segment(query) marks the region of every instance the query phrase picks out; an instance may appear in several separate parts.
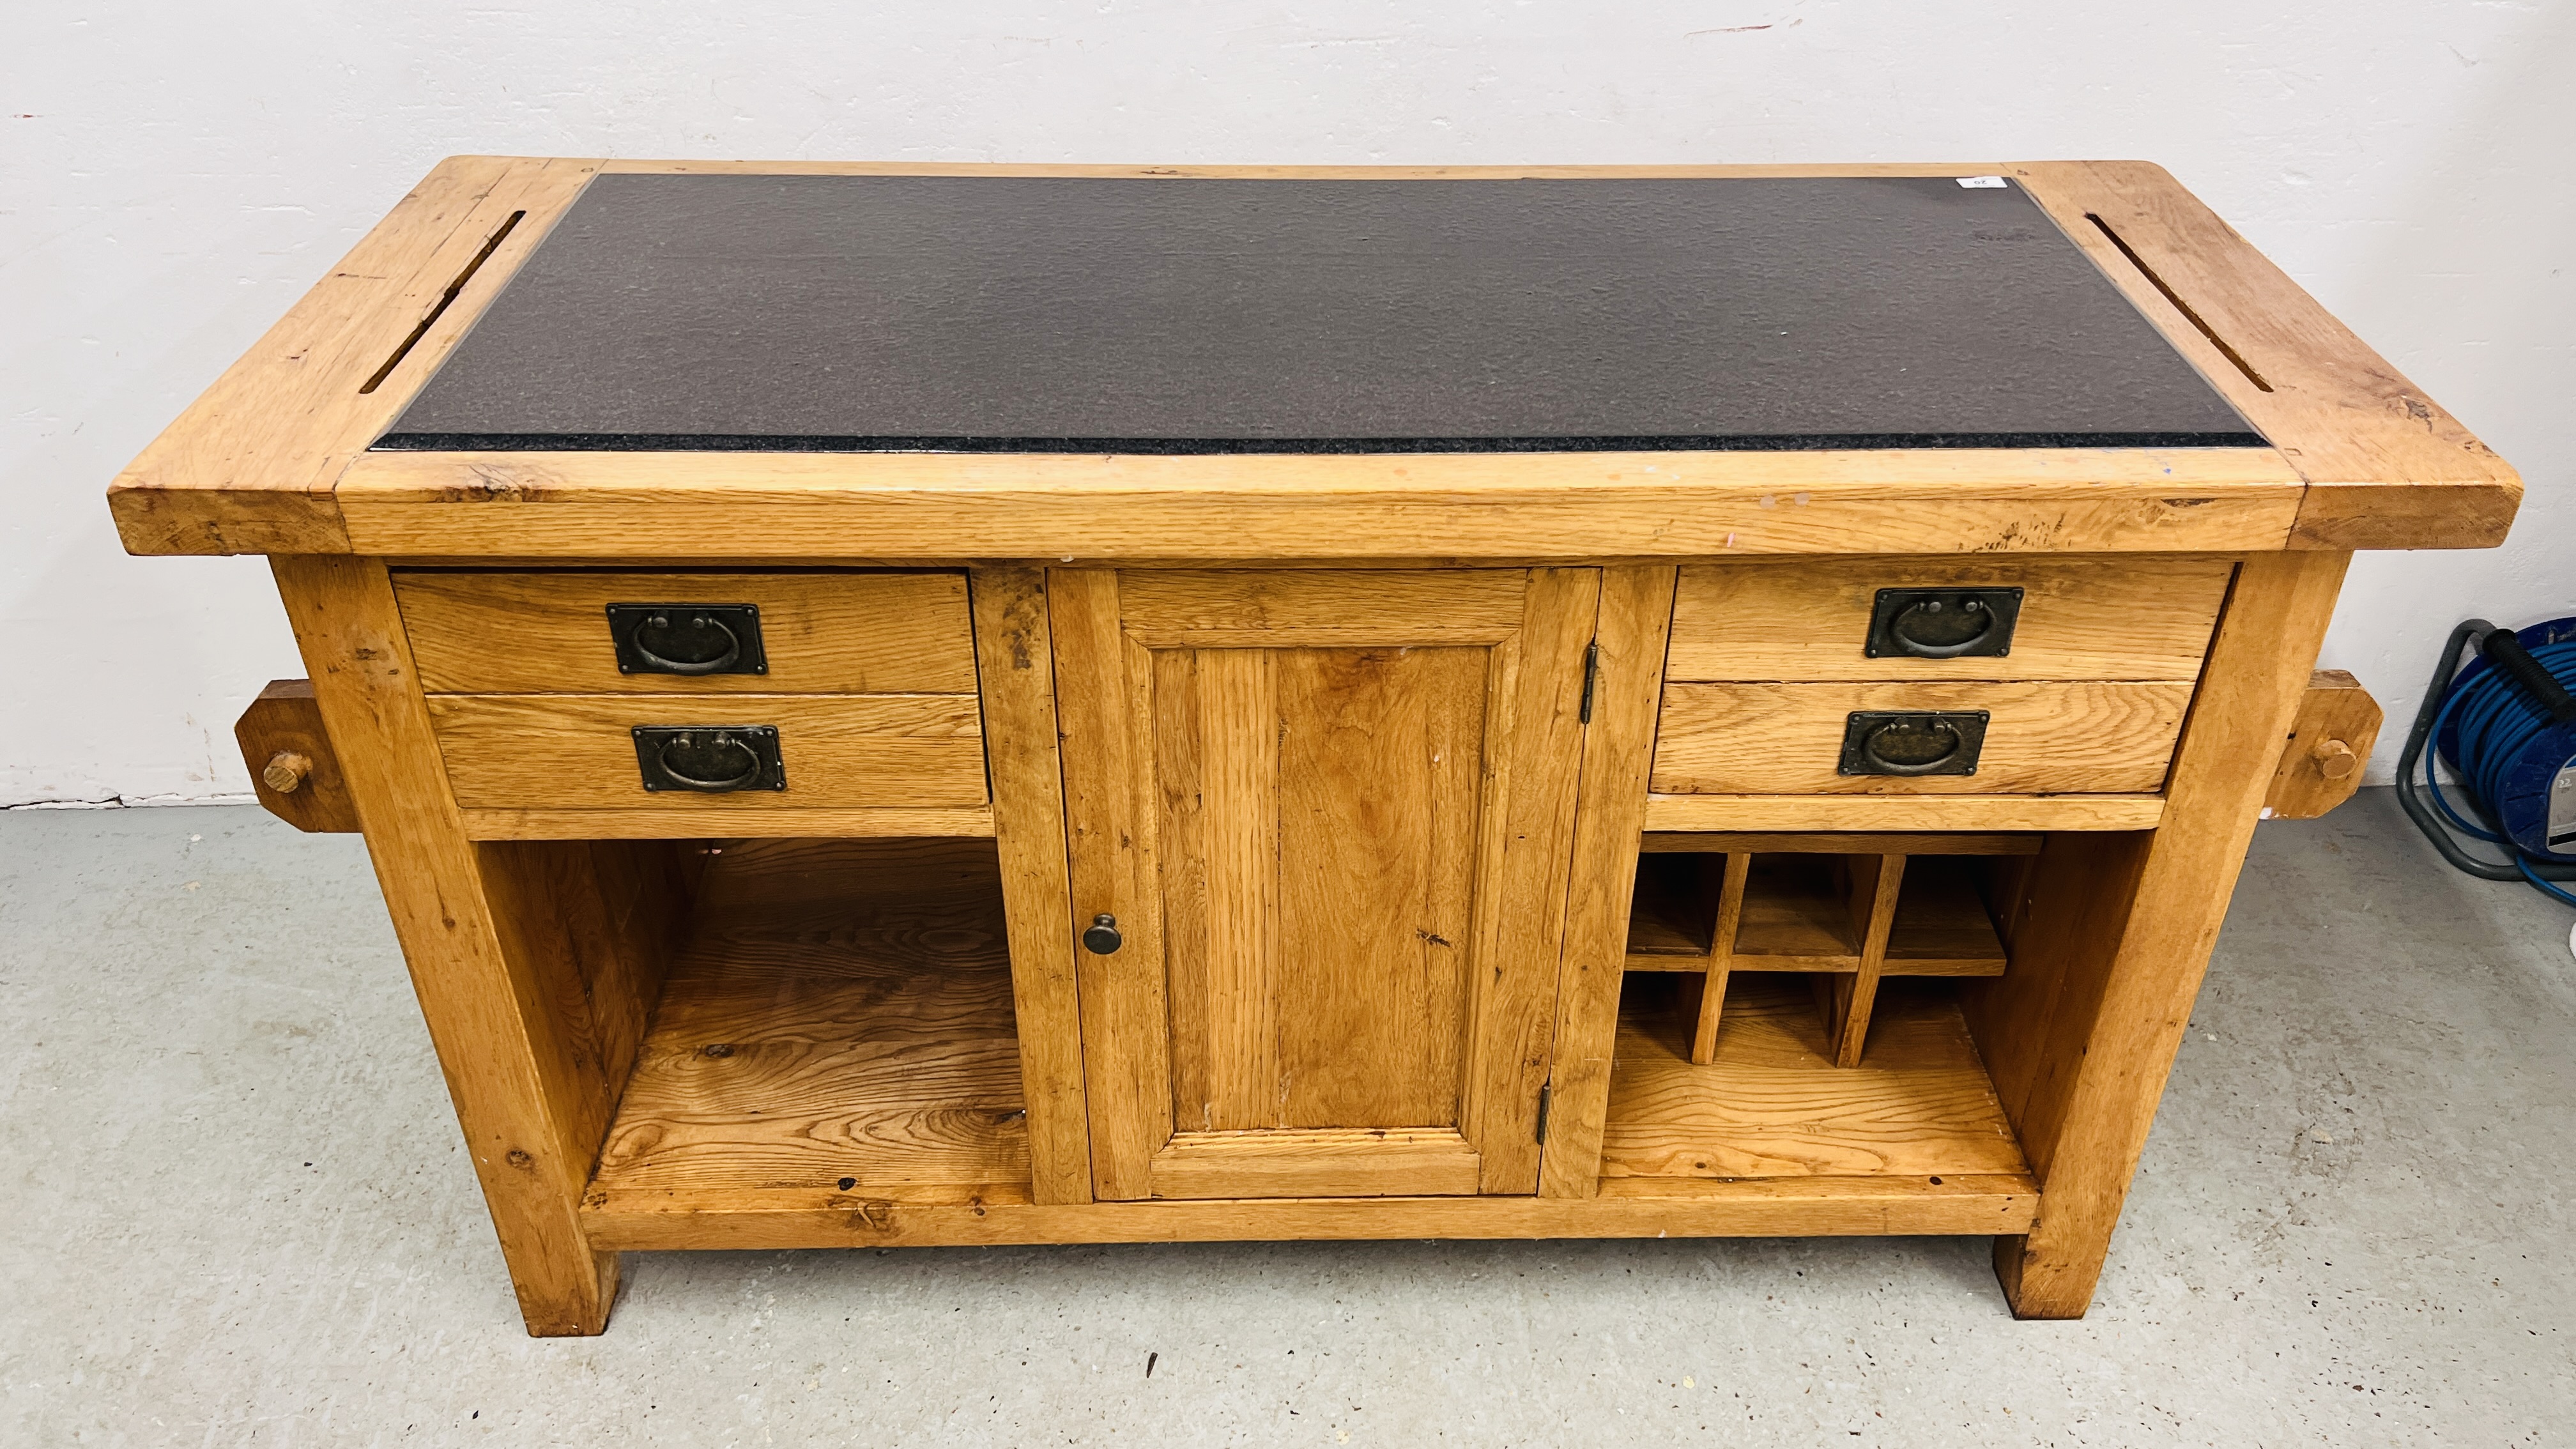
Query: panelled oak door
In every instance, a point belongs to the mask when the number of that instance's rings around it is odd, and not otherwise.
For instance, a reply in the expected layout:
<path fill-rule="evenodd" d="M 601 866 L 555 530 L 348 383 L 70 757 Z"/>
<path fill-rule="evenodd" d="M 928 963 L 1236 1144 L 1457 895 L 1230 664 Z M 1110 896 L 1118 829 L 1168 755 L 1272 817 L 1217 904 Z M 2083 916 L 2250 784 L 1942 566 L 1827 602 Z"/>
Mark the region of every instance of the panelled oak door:
<path fill-rule="evenodd" d="M 1580 720 L 1600 576 L 1587 568 L 1401 571 L 1051 571 L 1050 584 L 1084 1042 L 1096 1193 L 1106 1199 L 1534 1192 L 1582 744 Z"/>

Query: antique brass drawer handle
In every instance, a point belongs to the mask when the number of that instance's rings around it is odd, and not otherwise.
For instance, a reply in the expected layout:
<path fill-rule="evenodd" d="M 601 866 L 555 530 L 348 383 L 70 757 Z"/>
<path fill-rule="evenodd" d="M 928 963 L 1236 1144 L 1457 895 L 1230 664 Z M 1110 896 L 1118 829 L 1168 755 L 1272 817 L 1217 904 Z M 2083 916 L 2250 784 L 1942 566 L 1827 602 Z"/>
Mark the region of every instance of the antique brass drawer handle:
<path fill-rule="evenodd" d="M 1973 588 L 1894 588 L 1878 590 L 1864 647 L 1867 657 L 1914 657 L 1918 658 L 1999 657 L 2008 655 L 2024 592 L 2018 586 Z"/>
<path fill-rule="evenodd" d="M 1989 718 L 1987 711 L 1854 711 L 1848 716 L 1839 769 L 1840 774 L 1901 776 L 1974 775 Z"/>
<path fill-rule="evenodd" d="M 610 603 L 606 611 L 621 673 L 653 673 L 698 676 L 722 674 L 765 674 L 767 670 L 756 604 Z"/>
<path fill-rule="evenodd" d="M 636 726 L 632 731 L 644 790 L 713 793 L 786 788 L 778 732 L 775 726 Z"/>

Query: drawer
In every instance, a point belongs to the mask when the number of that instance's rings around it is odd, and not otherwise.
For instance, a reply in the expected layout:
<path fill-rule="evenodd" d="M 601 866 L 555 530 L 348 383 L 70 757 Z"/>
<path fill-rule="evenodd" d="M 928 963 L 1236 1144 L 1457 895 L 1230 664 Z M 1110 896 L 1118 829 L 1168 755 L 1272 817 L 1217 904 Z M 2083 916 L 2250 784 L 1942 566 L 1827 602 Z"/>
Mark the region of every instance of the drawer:
<path fill-rule="evenodd" d="M 425 691 L 433 693 L 564 694 L 652 693 L 973 694 L 976 680 L 965 579 L 956 572 L 659 572 L 414 570 L 395 573 L 397 598 Z M 630 604 L 753 605 L 765 672 L 688 674 L 622 671 L 608 606 Z M 674 655 L 691 651 L 666 643 Z"/>
<path fill-rule="evenodd" d="M 1665 677 L 1678 681 L 1767 680 L 2194 680 L 2198 677 L 2232 573 L 2232 560 L 2197 557 L 1990 559 L 1888 557 L 1689 566 L 1681 569 Z M 1874 658 L 1869 651 L 1875 605 L 1886 589 L 2020 589 L 2007 653 L 1910 658 L 1890 646 Z"/>
<path fill-rule="evenodd" d="M 1920 794 L 2144 793 L 2160 790 L 2193 687 L 2189 682 L 2087 682 L 2079 683 L 1683 683 L 1666 685 L 1650 789 L 1665 794 L 1899 793 Z M 1840 769 L 1850 717 L 1868 711 L 1984 712 L 1987 716 L 1975 774 L 1845 775 Z"/>
<path fill-rule="evenodd" d="M 685 701 L 645 696 L 521 695 L 430 695 L 427 702 L 456 802 L 466 809 L 596 808 L 651 805 L 718 812 L 803 807 L 914 807 L 983 805 L 988 797 L 977 700 L 973 695 L 793 696 L 737 695 L 720 700 Z M 774 729 L 785 788 L 752 788 L 723 793 L 646 789 L 634 730 L 654 726 Z"/>

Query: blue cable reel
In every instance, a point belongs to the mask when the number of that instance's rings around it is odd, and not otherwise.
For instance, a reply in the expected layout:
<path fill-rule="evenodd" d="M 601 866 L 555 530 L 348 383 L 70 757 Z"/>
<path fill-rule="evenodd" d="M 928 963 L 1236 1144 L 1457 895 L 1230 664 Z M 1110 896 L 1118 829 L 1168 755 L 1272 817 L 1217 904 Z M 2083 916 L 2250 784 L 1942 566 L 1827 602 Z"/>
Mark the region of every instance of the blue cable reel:
<path fill-rule="evenodd" d="M 2421 830 L 2452 865 L 2479 878 L 2524 881 L 2559 901 L 2576 904 L 2576 797 L 2576 616 L 2509 631 L 2473 618 L 2455 628 L 2441 658 L 2400 760 L 2400 800 Z M 2429 741 L 2452 772 L 2458 799 L 2446 792 L 2425 749 Z M 2501 848 L 2507 860 L 2485 860 L 2463 848 L 2460 836 Z M 2477 652 L 2464 668 L 2456 664 L 2464 644 Z"/>

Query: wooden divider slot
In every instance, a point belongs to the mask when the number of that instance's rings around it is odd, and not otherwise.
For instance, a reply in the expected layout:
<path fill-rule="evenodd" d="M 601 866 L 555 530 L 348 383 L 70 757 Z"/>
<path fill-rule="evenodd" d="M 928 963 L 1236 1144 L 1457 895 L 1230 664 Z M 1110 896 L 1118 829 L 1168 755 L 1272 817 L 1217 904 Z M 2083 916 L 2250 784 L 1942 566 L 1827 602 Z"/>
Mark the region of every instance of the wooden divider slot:
<path fill-rule="evenodd" d="M 1882 976 L 1993 976 L 2007 969 L 2007 952 L 1979 875 L 2012 880 L 2037 839 L 2017 836 L 1799 836 L 1794 835 L 1702 836 L 1715 849 L 1689 850 L 1693 836 L 1651 836 L 1640 859 L 1625 965 L 1627 972 L 1688 973 L 1697 979 L 1691 1061 L 1704 1066 L 1713 1060 L 1730 977 L 1736 973 L 1805 973 L 1812 976 L 1837 1062 L 1855 1066 L 1864 1052 L 1876 982 Z M 1964 843 L 2009 864 L 2000 871 L 1954 849 Z"/>

